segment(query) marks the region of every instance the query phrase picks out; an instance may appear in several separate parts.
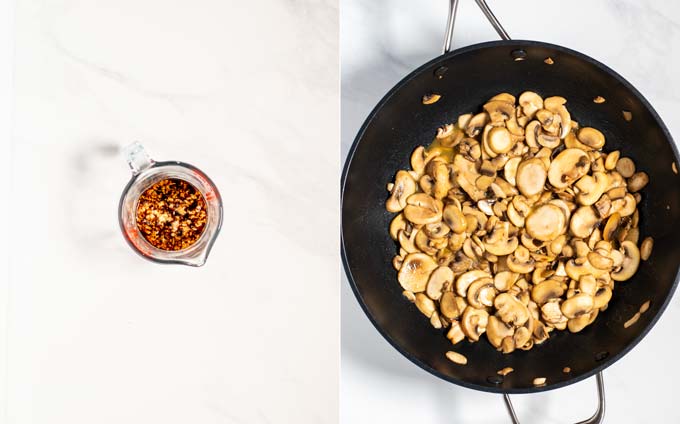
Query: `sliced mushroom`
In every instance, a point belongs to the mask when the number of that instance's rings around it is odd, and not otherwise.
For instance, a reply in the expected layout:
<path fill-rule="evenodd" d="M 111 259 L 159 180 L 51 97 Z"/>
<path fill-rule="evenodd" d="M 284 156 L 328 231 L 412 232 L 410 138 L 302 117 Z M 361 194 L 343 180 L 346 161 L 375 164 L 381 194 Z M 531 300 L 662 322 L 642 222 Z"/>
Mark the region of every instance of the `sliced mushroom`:
<path fill-rule="evenodd" d="M 437 222 L 442 219 L 442 210 L 443 206 L 441 200 L 436 199 L 424 193 L 416 193 L 408 197 L 406 201 L 407 205 L 404 209 L 404 215 L 406 219 L 415 224 L 423 225 Z"/>
<path fill-rule="evenodd" d="M 505 337 L 512 337 L 515 331 L 513 327 L 508 325 L 501 320 L 495 316 L 489 316 L 487 325 L 486 330 L 486 334 L 489 341 L 496 349 L 500 348 L 502 342 Z"/>
<path fill-rule="evenodd" d="M 527 308 L 521 301 L 509 293 L 501 293 L 494 299 L 494 305 L 497 310 L 498 315 L 502 321 L 508 324 L 516 326 L 520 326 L 527 322 L 530 316 L 529 310 Z"/>
<path fill-rule="evenodd" d="M 616 150 L 611 152 L 607 154 L 604 164 L 605 169 L 609 171 L 615 169 L 617 163 L 620 157 L 620 151 Z"/>
<path fill-rule="evenodd" d="M 398 212 L 404 209 L 407 205 L 407 198 L 414 194 L 417 189 L 416 183 L 413 177 L 406 171 L 398 171 L 395 178 L 395 182 L 392 188 L 390 196 L 386 202 L 386 209 L 390 212 Z"/>
<path fill-rule="evenodd" d="M 540 95 L 534 92 L 528 91 L 522 93 L 519 97 L 519 104 L 522 108 L 525 115 L 531 117 L 540 109 L 542 109 L 544 104 L 543 100 Z"/>
<path fill-rule="evenodd" d="M 551 185 L 558 189 L 567 187 L 587 173 L 590 167 L 590 161 L 586 152 L 580 149 L 568 148 L 558 154 L 552 161 L 548 170 L 548 179 Z"/>
<path fill-rule="evenodd" d="M 509 131 L 504 127 L 494 127 L 489 131 L 487 139 L 489 148 L 494 152 L 498 154 L 503 154 L 509 152 L 512 148 L 514 144 Z"/>
<path fill-rule="evenodd" d="M 459 321 L 451 321 L 451 326 L 446 336 L 454 345 L 461 341 L 465 338 L 465 334 Z"/>
<path fill-rule="evenodd" d="M 586 238 L 591 234 L 594 229 L 600 222 L 599 218 L 591 206 L 582 206 L 573 213 L 570 222 L 570 231 L 575 237 Z"/>
<path fill-rule="evenodd" d="M 648 184 L 649 180 L 648 175 L 644 172 L 637 172 L 630 177 L 628 181 L 628 190 L 633 193 L 635 193 L 641 190 Z"/>
<path fill-rule="evenodd" d="M 528 249 L 523 246 L 519 246 L 513 253 L 507 256 L 507 267 L 512 271 L 519 274 L 526 274 L 534 270 L 535 265 L 534 260 L 530 255 Z"/>
<path fill-rule="evenodd" d="M 561 282 L 556 280 L 550 279 L 546 279 L 533 287 L 531 291 L 531 299 L 539 305 L 542 305 L 549 301 L 549 300 L 561 297 L 564 293 L 564 288 Z"/>
<path fill-rule="evenodd" d="M 471 270 L 460 275 L 456 280 L 455 284 L 456 288 L 456 292 L 459 296 L 466 297 L 469 286 L 476 280 L 482 278 L 487 277 L 491 277 L 490 273 L 480 270 Z"/>
<path fill-rule="evenodd" d="M 415 305 L 426 317 L 430 318 L 436 311 L 436 306 L 433 300 L 423 293 L 415 293 Z"/>
<path fill-rule="evenodd" d="M 467 293 L 467 298 L 468 302 L 472 307 L 481 309 L 481 308 L 493 306 L 493 301 L 496 295 L 493 278 L 489 277 L 484 277 L 476 280 L 469 286 Z"/>
<path fill-rule="evenodd" d="M 466 128 L 466 132 L 469 137 L 474 137 L 478 135 L 482 130 L 489 120 L 489 115 L 484 112 L 475 115 L 469 120 Z"/>
<path fill-rule="evenodd" d="M 433 258 L 423 253 L 411 253 L 406 256 L 398 275 L 398 280 L 404 289 L 416 293 L 421 292 L 425 290 L 431 273 L 437 268 L 437 264 Z"/>
<path fill-rule="evenodd" d="M 612 291 L 610 287 L 605 286 L 598 288 L 593 296 L 593 309 L 600 309 L 604 307 L 608 304 L 611 299 L 612 295 Z"/>
<path fill-rule="evenodd" d="M 519 163 L 521 162 L 521 157 L 513 157 L 506 162 L 504 166 L 504 176 L 506 181 L 511 185 L 516 186 L 516 175 Z"/>
<path fill-rule="evenodd" d="M 637 202 L 634 196 L 629 193 L 622 198 L 612 201 L 611 213 L 618 212 L 621 217 L 631 216 L 635 211 L 637 206 Z"/>
<path fill-rule="evenodd" d="M 560 118 L 560 132 L 559 137 L 563 140 L 567 135 L 571 128 L 571 117 L 567 109 L 564 105 L 566 103 L 566 99 L 562 97 L 558 96 L 555 96 L 544 99 L 544 108 L 553 113 L 558 115 Z"/>
<path fill-rule="evenodd" d="M 523 195 L 528 196 L 532 196 L 541 193 L 545 184 L 547 173 L 543 161 L 537 158 L 532 158 L 519 163 L 516 173 L 516 186 Z"/>
<path fill-rule="evenodd" d="M 623 241 L 620 246 L 620 249 L 623 254 L 623 259 L 620 270 L 611 273 L 612 279 L 616 281 L 626 281 L 632 277 L 638 269 L 640 261 L 640 252 L 637 246 L 633 243 L 629 241 Z"/>
<path fill-rule="evenodd" d="M 651 255 L 653 247 L 653 238 L 651 237 L 646 237 L 643 241 L 640 247 L 640 253 L 641 259 L 645 261 L 648 260 Z"/>
<path fill-rule="evenodd" d="M 450 231 L 450 228 L 442 222 L 436 222 L 438 223 L 426 224 L 423 228 L 424 233 L 429 237 L 433 239 L 438 239 L 447 236 Z"/>
<path fill-rule="evenodd" d="M 542 241 L 549 241 L 553 240 L 565 231 L 566 227 L 566 218 L 564 213 L 559 207 L 552 204 L 545 204 L 531 210 L 525 221 L 525 227 L 528 234 L 533 238 Z"/>
<path fill-rule="evenodd" d="M 454 204 L 449 204 L 444 207 L 442 218 L 444 223 L 452 230 L 456 233 L 461 233 L 465 232 L 467 225 L 465 218 L 460 208 Z"/>
<path fill-rule="evenodd" d="M 538 149 L 538 142 L 537 140 L 539 132 L 541 128 L 541 124 L 538 120 L 533 120 L 526 125 L 525 132 L 525 139 L 527 146 L 531 148 Z"/>
<path fill-rule="evenodd" d="M 451 320 L 458 319 L 462 312 L 458 307 L 455 294 L 450 291 L 445 291 L 440 299 L 440 311 L 443 316 Z"/>
<path fill-rule="evenodd" d="M 390 224 L 389 232 L 390 236 L 393 240 L 398 240 L 398 234 L 400 230 L 405 230 L 407 223 L 402 212 L 398 214 L 392 220 Z"/>
<path fill-rule="evenodd" d="M 519 241 L 516 236 L 510 237 L 509 234 L 509 226 L 507 222 L 503 221 L 499 221 L 499 224 L 495 226 L 493 231 L 484 239 L 484 246 L 485 250 L 494 255 L 499 256 L 504 256 L 510 254 L 518 247 Z"/>
<path fill-rule="evenodd" d="M 566 328 L 568 318 L 563 314 L 561 309 L 559 299 L 552 299 L 544 304 L 541 308 L 541 318 L 547 323 L 557 328 Z"/>
<path fill-rule="evenodd" d="M 598 130 L 594 128 L 590 127 L 581 127 L 578 132 L 578 138 L 580 142 L 594 149 L 600 149 L 604 146 L 605 142 L 605 138 L 603 134 Z"/>
<path fill-rule="evenodd" d="M 593 176 L 585 175 L 574 184 L 578 189 L 579 191 L 575 199 L 582 205 L 593 205 L 600 199 L 608 185 L 608 176 L 603 172 L 594 172 Z"/>
<path fill-rule="evenodd" d="M 504 121 L 508 119 L 512 116 L 515 116 L 515 112 L 513 104 L 503 100 L 491 100 L 483 106 L 485 111 L 489 114 L 490 121 L 496 123 Z"/>
<path fill-rule="evenodd" d="M 504 292 L 509 290 L 517 280 L 520 274 L 509 271 L 498 271 L 494 276 L 494 287 L 499 291 Z"/>
<path fill-rule="evenodd" d="M 616 166 L 616 170 L 625 178 L 630 178 L 634 174 L 636 169 L 634 163 L 631 158 L 626 157 L 622 157 L 617 161 Z"/>
<path fill-rule="evenodd" d="M 453 271 L 448 267 L 439 267 L 432 272 L 429 278 L 426 289 L 426 293 L 431 299 L 436 300 L 440 299 L 444 290 L 452 286 L 454 277 Z"/>
<path fill-rule="evenodd" d="M 591 312 L 594 306 L 593 297 L 584 293 L 579 293 L 561 303 L 561 310 L 565 317 L 572 319 Z"/>
<path fill-rule="evenodd" d="M 597 252 L 589 252 L 587 256 L 589 262 L 595 267 L 599 269 L 606 270 L 610 270 L 613 266 L 613 260 L 607 256 L 602 255 Z"/>
<path fill-rule="evenodd" d="M 470 307 L 467 307 L 464 312 L 462 317 L 461 326 L 464 334 L 472 341 L 478 341 L 480 336 L 486 331 L 489 315 L 487 311 Z"/>

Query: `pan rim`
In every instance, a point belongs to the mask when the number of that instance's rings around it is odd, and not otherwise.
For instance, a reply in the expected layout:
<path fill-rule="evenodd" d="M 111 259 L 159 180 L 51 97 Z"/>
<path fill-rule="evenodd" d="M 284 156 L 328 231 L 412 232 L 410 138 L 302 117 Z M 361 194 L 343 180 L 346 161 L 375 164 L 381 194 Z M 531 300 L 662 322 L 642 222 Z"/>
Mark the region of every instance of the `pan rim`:
<path fill-rule="evenodd" d="M 436 57 L 417 68 L 405 76 L 385 94 L 367 116 L 354 139 L 346 157 L 341 176 L 341 257 L 345 274 L 356 299 L 368 319 L 382 337 L 398 352 L 420 368 L 432 375 L 445 381 L 467 388 L 484 392 L 503 394 L 523 394 L 544 392 L 561 388 L 580 382 L 602 371 L 618 361 L 640 343 L 656 324 L 665 311 L 676 290 L 680 276 L 680 267 L 676 272 L 673 283 L 667 296 L 664 300 L 657 313 L 639 335 L 615 355 L 610 356 L 587 372 L 564 381 L 539 387 L 514 388 L 506 389 L 500 387 L 484 386 L 459 379 L 448 377 L 417 358 L 404 349 L 378 324 L 362 298 L 348 262 L 344 237 L 344 228 L 342 224 L 342 213 L 344 209 L 344 196 L 347 177 L 357 148 L 361 141 L 366 130 L 391 97 L 415 77 L 439 63 L 459 55 L 492 47 L 545 47 L 577 57 L 595 66 L 601 71 L 609 74 L 640 100 L 643 105 L 651 114 L 654 120 L 670 143 L 676 161 L 680 161 L 680 156 L 674 140 L 664 122 L 650 103 L 634 86 L 618 73 L 601 62 L 587 55 L 560 45 L 531 40 L 499 40 L 470 45 Z"/>

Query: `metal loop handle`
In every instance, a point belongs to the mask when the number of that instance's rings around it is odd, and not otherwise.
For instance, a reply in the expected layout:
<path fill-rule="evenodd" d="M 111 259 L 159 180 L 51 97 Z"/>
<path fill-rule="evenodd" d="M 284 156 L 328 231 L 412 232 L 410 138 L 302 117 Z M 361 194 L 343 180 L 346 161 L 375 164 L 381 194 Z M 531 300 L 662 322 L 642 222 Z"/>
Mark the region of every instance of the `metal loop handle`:
<path fill-rule="evenodd" d="M 598 372 L 596 376 L 598 395 L 598 404 L 595 413 L 589 419 L 576 423 L 579 424 L 599 424 L 603 422 L 605 411 L 605 399 L 603 377 L 602 372 Z M 507 409 L 513 424 L 520 424 L 515 412 L 509 395 L 505 394 L 504 399 Z"/>
<path fill-rule="evenodd" d="M 445 54 L 451 51 L 454 31 L 455 21 L 459 0 L 450 0 L 449 13 L 447 22 L 445 39 L 443 49 L 443 53 Z M 491 10 L 485 0 L 474 0 L 487 18 L 498 34 L 503 40 L 510 40 L 510 37 Z"/>

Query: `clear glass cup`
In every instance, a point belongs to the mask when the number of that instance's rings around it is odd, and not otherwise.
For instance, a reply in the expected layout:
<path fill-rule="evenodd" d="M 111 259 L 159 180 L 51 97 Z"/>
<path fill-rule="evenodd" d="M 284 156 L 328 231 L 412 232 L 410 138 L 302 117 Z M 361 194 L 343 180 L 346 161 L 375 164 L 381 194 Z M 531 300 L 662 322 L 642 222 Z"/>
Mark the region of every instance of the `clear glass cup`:
<path fill-rule="evenodd" d="M 222 225 L 223 213 L 222 200 L 217 188 L 207 175 L 197 168 L 189 164 L 177 161 L 157 162 L 150 158 L 141 144 L 136 142 L 123 149 L 123 154 L 132 172 L 132 177 L 121 195 L 119 206 L 119 222 L 121 230 L 126 240 L 131 247 L 144 258 L 160 263 L 177 264 L 192 266 L 201 266 L 205 263 Z M 141 194 L 152 185 L 164 179 L 178 179 L 186 181 L 198 190 L 202 195 L 207 207 L 207 221 L 204 230 L 197 241 L 185 249 L 173 251 L 160 249 L 148 242 L 137 227 L 136 214 L 138 200 Z"/>

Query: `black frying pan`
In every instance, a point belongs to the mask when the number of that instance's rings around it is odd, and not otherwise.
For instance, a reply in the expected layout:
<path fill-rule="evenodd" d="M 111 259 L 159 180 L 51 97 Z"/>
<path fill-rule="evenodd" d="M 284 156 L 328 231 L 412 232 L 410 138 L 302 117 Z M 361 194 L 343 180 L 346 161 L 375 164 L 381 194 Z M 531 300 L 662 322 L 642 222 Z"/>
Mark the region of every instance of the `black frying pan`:
<path fill-rule="evenodd" d="M 631 84 L 605 65 L 583 54 L 560 46 L 534 41 L 510 40 L 483 0 L 476 0 L 504 40 L 478 44 L 446 53 L 415 70 L 390 90 L 369 115 L 351 147 L 342 176 L 342 258 L 350 284 L 365 313 L 381 334 L 400 352 L 414 363 L 437 377 L 472 389 L 507 394 L 545 391 L 575 383 L 601 371 L 625 355 L 647 334 L 664 310 L 676 287 L 680 252 L 680 176 L 672 172 L 671 163 L 679 158 L 671 136 L 653 108 Z M 508 355 L 498 352 L 485 340 L 475 343 L 461 342 L 453 348 L 470 359 L 466 367 L 453 364 L 443 355 L 453 347 L 403 295 L 391 262 L 398 249 L 388 234 L 388 226 L 394 215 L 385 211 L 386 185 L 399 169 L 410 169 L 409 157 L 416 145 L 429 145 L 438 126 L 454 121 L 459 114 L 480 110 L 486 99 L 502 91 L 517 95 L 526 90 L 536 91 L 543 96 L 559 95 L 567 98 L 570 115 L 583 126 L 594 126 L 606 135 L 608 151 L 617 149 L 634 160 L 638 169 L 646 171 L 651 178 L 639 206 L 641 237 L 652 236 L 655 242 L 651 258 L 643 263 L 632 280 L 617 285 L 608 309 L 599 315 L 595 323 L 579 333 L 553 332 L 548 341 L 528 351 L 516 351 Z M 623 325 L 646 300 L 651 300 L 651 307 L 634 326 L 624 329 Z M 421 103 L 422 95 L 435 92 L 443 95 L 437 103 L 426 106 Z M 452 0 L 447 46 L 450 42 L 457 0 Z M 531 382 L 537 375 L 548 378 L 545 386 L 535 388 Z M 516 370 L 502 379 L 495 371 L 510 366 Z M 622 109 L 632 112 L 633 119 L 629 123 L 622 117 Z M 605 104 L 593 105 L 593 98 L 598 95 L 605 97 Z M 548 56 L 555 60 L 552 66 L 543 62 Z M 571 373 L 562 373 L 565 366 L 571 367 Z"/>

